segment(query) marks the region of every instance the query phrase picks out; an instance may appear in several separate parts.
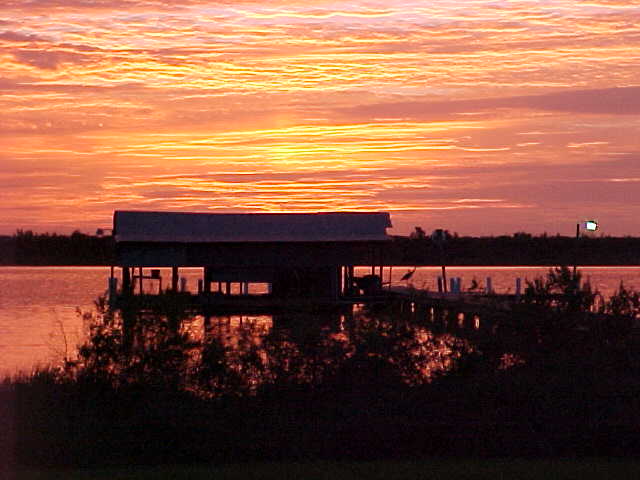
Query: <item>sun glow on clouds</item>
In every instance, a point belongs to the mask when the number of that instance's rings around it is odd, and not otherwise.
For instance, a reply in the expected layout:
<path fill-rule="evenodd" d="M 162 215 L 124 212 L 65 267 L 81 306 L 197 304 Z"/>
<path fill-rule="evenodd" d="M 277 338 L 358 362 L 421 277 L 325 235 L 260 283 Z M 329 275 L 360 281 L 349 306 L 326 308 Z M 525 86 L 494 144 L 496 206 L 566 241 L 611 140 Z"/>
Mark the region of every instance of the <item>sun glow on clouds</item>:
<path fill-rule="evenodd" d="M 608 234 L 640 233 L 632 221 L 640 212 L 634 187 L 640 174 L 640 154 L 637 141 L 640 90 L 637 79 L 640 45 L 640 2 L 607 0 L 538 2 L 519 0 L 498 3 L 481 0 L 454 2 L 383 1 L 224 2 L 148 0 L 5 0 L 0 6 L 0 135 L 3 147 L 0 157 L 0 233 L 22 228 L 64 230 L 108 225 L 113 208 L 243 211 L 391 210 L 397 232 L 405 233 L 415 225 L 478 234 L 513 232 L 537 225 L 540 230 L 564 231 L 582 217 L 606 218 Z M 592 185 L 589 195 L 575 189 L 585 181 Z"/>

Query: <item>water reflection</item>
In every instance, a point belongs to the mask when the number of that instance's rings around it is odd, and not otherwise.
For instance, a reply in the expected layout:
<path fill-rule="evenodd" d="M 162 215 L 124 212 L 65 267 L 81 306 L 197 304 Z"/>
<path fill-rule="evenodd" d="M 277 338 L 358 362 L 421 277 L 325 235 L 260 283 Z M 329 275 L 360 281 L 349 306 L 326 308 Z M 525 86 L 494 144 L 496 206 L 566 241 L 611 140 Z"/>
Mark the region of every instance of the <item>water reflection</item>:
<path fill-rule="evenodd" d="M 469 342 L 446 332 L 434 333 L 423 315 L 412 312 L 400 313 L 385 309 L 375 311 L 365 308 L 357 308 L 352 311 L 339 313 L 297 313 L 270 315 L 191 316 L 184 312 L 155 312 L 128 310 L 111 312 L 104 309 L 85 317 L 90 323 L 87 342 L 79 349 L 78 360 L 70 364 L 78 376 L 97 377 L 112 384 L 140 383 L 192 390 L 206 396 L 226 394 L 253 394 L 273 388 L 335 389 L 339 391 L 378 388 L 391 388 L 425 383 L 436 374 L 449 368 L 456 357 L 470 349 Z"/>
<path fill-rule="evenodd" d="M 427 381 L 434 373 L 448 368 L 452 359 L 462 348 L 468 348 L 467 342 L 445 333 L 436 335 L 429 330 L 425 322 L 418 321 L 415 316 L 405 317 L 382 312 L 372 312 L 366 309 L 358 309 L 347 314 L 305 314 L 301 313 L 282 315 L 216 317 L 204 322 L 204 348 L 210 347 L 214 343 L 226 350 L 225 359 L 236 365 L 236 372 L 253 372 L 246 380 L 249 386 L 305 384 L 316 385 L 332 383 L 337 386 L 354 385 L 364 382 L 401 382 L 407 384 L 417 384 Z"/>
<path fill-rule="evenodd" d="M 109 269 L 105 267 L 0 267 L 0 375 L 10 375 L 20 371 L 28 372 L 37 366 L 58 365 L 63 357 L 72 355 L 78 343 L 86 341 L 82 320 L 76 313 L 76 309 L 89 310 L 94 299 L 105 292 L 107 285 L 106 280 L 109 275 Z M 486 277 L 492 277 L 494 287 L 500 294 L 514 288 L 515 278 L 530 279 L 547 274 L 549 267 L 450 267 L 450 275 L 463 278 L 463 288 L 470 286 L 471 278 L 476 277 L 481 285 Z M 581 267 L 584 277 L 607 298 L 613 293 L 622 281 L 627 286 L 639 285 L 640 267 Z M 419 267 L 412 278 L 413 286 L 435 290 L 439 269 L 435 267 Z M 184 269 L 189 291 L 197 291 L 197 280 L 202 274 L 201 269 Z M 393 285 L 406 285 L 399 279 L 407 270 L 403 268 L 393 268 Z M 166 277 L 171 272 L 163 270 L 162 275 Z"/>

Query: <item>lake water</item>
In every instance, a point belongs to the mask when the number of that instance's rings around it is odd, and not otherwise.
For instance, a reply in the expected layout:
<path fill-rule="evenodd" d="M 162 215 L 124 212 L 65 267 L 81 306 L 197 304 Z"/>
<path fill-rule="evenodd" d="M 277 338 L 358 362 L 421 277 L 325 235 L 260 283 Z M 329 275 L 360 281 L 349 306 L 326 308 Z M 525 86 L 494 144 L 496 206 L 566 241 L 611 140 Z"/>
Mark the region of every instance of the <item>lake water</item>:
<path fill-rule="evenodd" d="M 19 371 L 31 371 L 34 367 L 58 363 L 66 355 L 73 356 L 76 347 L 85 337 L 86 328 L 78 311 L 92 311 L 94 299 L 105 293 L 109 274 L 109 267 L 0 267 L 0 375 L 13 374 Z M 494 290 L 499 293 L 514 292 L 516 278 L 530 279 L 546 275 L 550 267 L 448 267 L 447 276 L 462 278 L 462 288 L 466 289 L 474 278 L 483 286 L 487 277 L 491 277 Z M 622 281 L 628 286 L 640 287 L 640 266 L 624 267 L 580 267 L 584 279 L 589 278 L 592 285 L 606 296 L 612 295 Z M 439 267 L 420 267 L 412 276 L 408 283 L 418 288 L 437 290 L 437 278 L 440 273 Z M 193 291 L 197 288 L 197 280 L 201 275 L 201 269 L 185 269 L 180 272 L 187 280 L 187 289 Z M 407 285 L 399 279 L 409 270 L 405 267 L 392 268 L 392 285 Z M 162 272 L 164 279 L 170 279 L 169 269 Z M 389 281 L 389 269 L 385 269 L 384 282 Z M 359 274 L 367 273 L 368 269 L 359 269 Z"/>

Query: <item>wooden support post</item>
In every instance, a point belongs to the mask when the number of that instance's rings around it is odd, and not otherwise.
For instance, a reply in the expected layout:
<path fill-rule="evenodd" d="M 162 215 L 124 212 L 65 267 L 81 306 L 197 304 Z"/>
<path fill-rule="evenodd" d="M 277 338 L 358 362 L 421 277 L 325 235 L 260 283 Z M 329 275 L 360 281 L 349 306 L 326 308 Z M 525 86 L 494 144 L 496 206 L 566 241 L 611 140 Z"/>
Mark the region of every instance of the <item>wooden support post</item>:
<path fill-rule="evenodd" d="M 210 267 L 204 267 L 204 292 L 206 293 L 210 293 L 211 291 L 211 271 Z"/>
<path fill-rule="evenodd" d="M 139 269 L 139 294 L 142 295 L 143 293 L 143 267 L 140 266 Z"/>
<path fill-rule="evenodd" d="M 348 267 L 343 265 L 342 269 L 343 281 L 343 295 L 347 296 L 349 294 L 350 290 L 349 286 Z"/>
<path fill-rule="evenodd" d="M 131 282 L 131 272 L 129 267 L 122 267 L 122 280 L 123 284 L 122 286 L 123 294 L 130 294 L 131 292 L 132 287 Z"/>
<path fill-rule="evenodd" d="M 348 285 L 349 291 L 353 291 L 354 281 L 354 267 L 355 266 L 352 265 L 348 266 Z"/>
<path fill-rule="evenodd" d="M 178 290 L 179 278 L 179 269 L 177 266 L 173 266 L 172 269 L 171 289 L 175 292 L 179 291 Z"/>
<path fill-rule="evenodd" d="M 231 282 L 226 282 L 225 289 L 226 296 L 231 294 Z"/>
<path fill-rule="evenodd" d="M 573 269 L 573 277 L 576 277 L 577 270 L 578 256 L 578 251 L 580 235 L 580 223 L 576 223 L 576 249 L 574 255 L 575 255 L 575 259 Z"/>
<path fill-rule="evenodd" d="M 446 270 L 446 266 L 443 264 L 441 268 L 442 269 L 443 287 L 444 293 L 447 293 L 447 285 Z"/>
<path fill-rule="evenodd" d="M 109 305 L 111 305 L 115 302 L 117 295 L 117 285 L 118 279 L 112 276 L 108 280 L 108 301 Z"/>

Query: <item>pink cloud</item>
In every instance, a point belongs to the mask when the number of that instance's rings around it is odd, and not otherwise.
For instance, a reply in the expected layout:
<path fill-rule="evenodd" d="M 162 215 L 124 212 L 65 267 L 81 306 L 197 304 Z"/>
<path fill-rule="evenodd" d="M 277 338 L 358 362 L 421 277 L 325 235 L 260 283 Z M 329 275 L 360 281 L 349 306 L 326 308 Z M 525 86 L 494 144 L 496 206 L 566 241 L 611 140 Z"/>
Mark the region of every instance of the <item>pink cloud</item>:
<path fill-rule="evenodd" d="M 568 90 L 540 95 L 518 96 L 495 98 L 438 101 L 418 99 L 412 101 L 369 104 L 341 109 L 337 109 L 337 113 L 353 119 L 382 118 L 436 119 L 445 117 L 449 118 L 456 113 L 480 112 L 493 111 L 506 108 L 542 110 L 565 112 L 615 115 L 635 115 L 640 113 L 640 86 L 586 90 Z"/>
<path fill-rule="evenodd" d="M 67 51 L 51 50 L 19 49 L 13 53 L 14 58 L 21 63 L 47 70 L 55 70 L 62 64 L 80 64 L 89 62 L 90 58 L 85 55 Z"/>
<path fill-rule="evenodd" d="M 18 32 L 10 31 L 0 32 L 0 40 L 18 43 L 31 42 L 42 41 L 46 39 L 38 35 L 34 34 L 26 34 Z"/>

